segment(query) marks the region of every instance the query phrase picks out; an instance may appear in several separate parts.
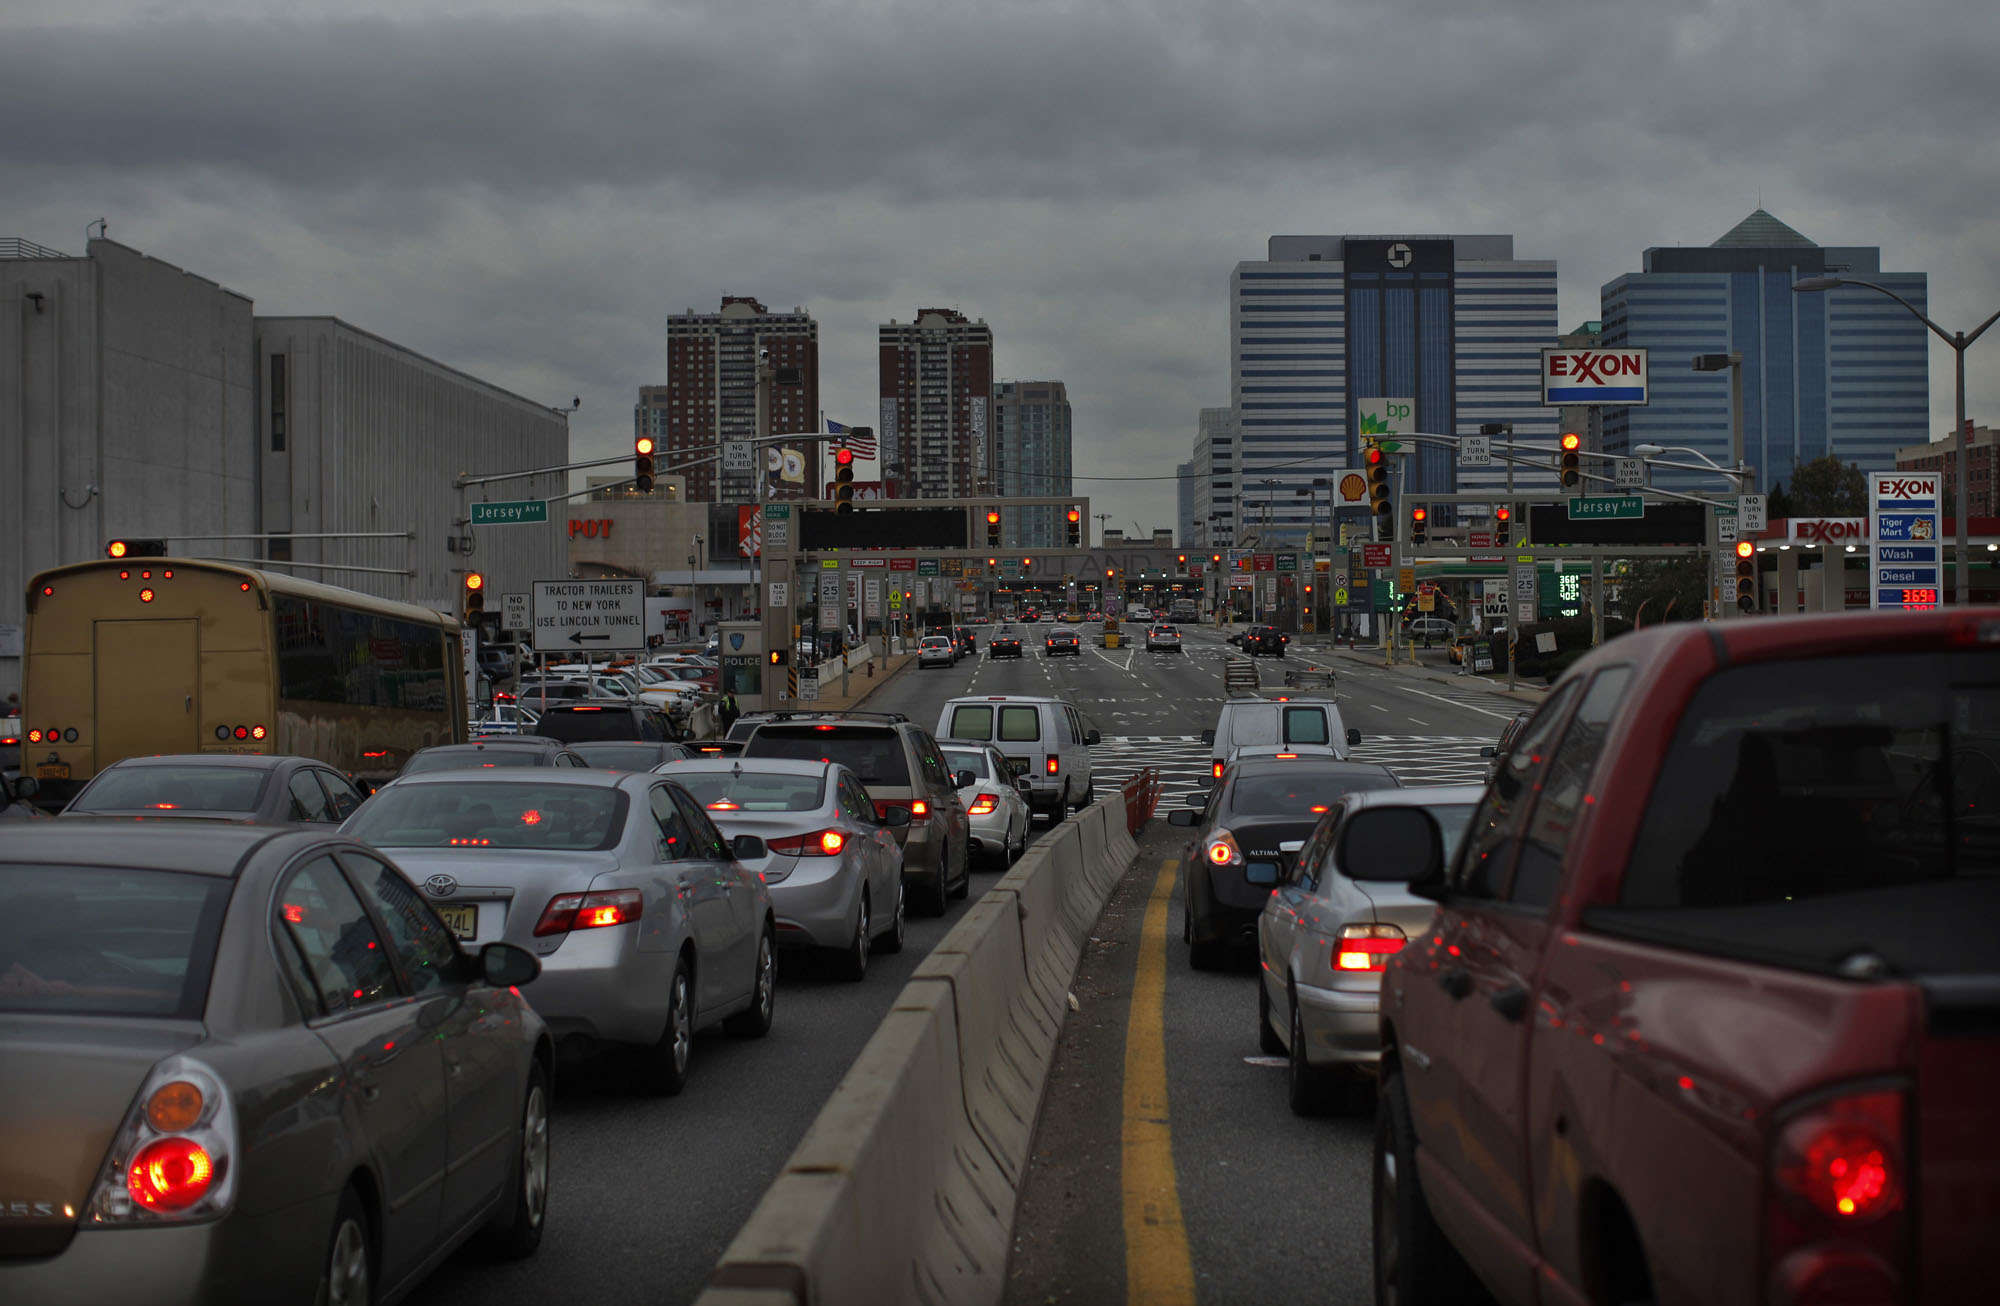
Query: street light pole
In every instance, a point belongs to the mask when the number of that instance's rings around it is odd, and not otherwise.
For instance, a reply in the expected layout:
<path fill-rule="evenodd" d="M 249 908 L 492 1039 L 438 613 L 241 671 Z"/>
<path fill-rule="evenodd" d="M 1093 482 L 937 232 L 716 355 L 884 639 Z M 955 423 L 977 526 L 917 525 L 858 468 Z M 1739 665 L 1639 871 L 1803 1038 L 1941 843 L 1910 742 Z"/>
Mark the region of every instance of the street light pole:
<path fill-rule="evenodd" d="M 1999 310 L 1970 332 L 1948 332 L 1890 288 L 1868 280 L 1836 276 L 1805 277 L 1793 283 L 1792 290 L 1799 293 L 1823 292 L 1844 286 L 1862 286 L 1895 300 L 1953 349 L 1955 365 L 1955 477 L 1957 486 L 1955 547 L 1957 556 L 1956 602 L 1962 606 L 1970 603 L 1969 496 L 1969 458 L 1965 394 L 1965 351 L 2000 318 Z"/>

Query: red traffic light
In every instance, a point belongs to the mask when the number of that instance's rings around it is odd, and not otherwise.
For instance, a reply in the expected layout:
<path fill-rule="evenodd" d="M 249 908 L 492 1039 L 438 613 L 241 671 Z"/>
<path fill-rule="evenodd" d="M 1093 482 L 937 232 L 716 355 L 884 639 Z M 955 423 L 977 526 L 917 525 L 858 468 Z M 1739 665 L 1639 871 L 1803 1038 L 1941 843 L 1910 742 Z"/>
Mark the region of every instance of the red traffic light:
<path fill-rule="evenodd" d="M 1578 434 L 1572 432 L 1562 434 L 1560 442 L 1561 448 L 1565 451 L 1576 451 L 1580 446 L 1581 440 Z"/>
<path fill-rule="evenodd" d="M 1076 508 L 1070 508 L 1067 513 L 1067 521 L 1072 524 L 1079 523 L 1081 516 L 1080 510 Z"/>
<path fill-rule="evenodd" d="M 1412 520 L 1418 522 L 1423 522 L 1427 520 L 1428 513 L 1426 508 L 1422 506 L 1417 506 L 1412 508 Z"/>
<path fill-rule="evenodd" d="M 635 453 L 639 455 L 651 455 L 655 449 L 655 443 L 651 437 L 642 436 L 635 439 Z"/>
<path fill-rule="evenodd" d="M 1001 519 L 1001 515 L 998 510 L 989 510 L 985 516 L 986 522 L 990 525 L 998 525 Z"/>
<path fill-rule="evenodd" d="M 483 589 L 484 583 L 484 578 L 482 574 L 475 571 L 466 573 L 463 584 L 467 591 L 478 591 Z"/>
<path fill-rule="evenodd" d="M 1379 448 L 1371 447 L 1365 452 L 1365 460 L 1370 467 L 1380 464 L 1385 456 Z"/>
<path fill-rule="evenodd" d="M 1752 542 L 1746 540 L 1737 542 L 1735 550 L 1738 557 L 1746 559 L 1752 556 L 1754 549 Z"/>
<path fill-rule="evenodd" d="M 1510 521 L 1512 514 L 1510 508 L 1502 506 L 1495 509 L 1495 518 L 1497 522 L 1504 523 Z"/>
<path fill-rule="evenodd" d="M 845 467 L 850 466 L 854 461 L 855 456 L 852 450 L 843 448 L 835 452 L 835 461 L 838 466 Z"/>

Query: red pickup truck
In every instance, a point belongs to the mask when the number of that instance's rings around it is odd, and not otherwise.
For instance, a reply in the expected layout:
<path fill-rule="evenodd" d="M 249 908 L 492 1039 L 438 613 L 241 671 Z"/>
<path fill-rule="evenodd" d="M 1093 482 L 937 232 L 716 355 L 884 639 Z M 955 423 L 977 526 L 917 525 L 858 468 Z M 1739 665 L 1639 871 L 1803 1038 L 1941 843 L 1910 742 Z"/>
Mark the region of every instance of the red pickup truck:
<path fill-rule="evenodd" d="M 1785 1306 L 1998 1302 L 2000 1295 L 2000 1021 L 2000 608 L 1682 624 L 1624 635 L 1575 664 L 1500 763 L 1452 865 L 1422 808 L 1383 808 L 1374 831 L 1349 830 L 1349 841 L 1417 869 L 1412 889 L 1440 903 L 1433 927 L 1390 961 L 1382 990 L 1382 1078 L 1372 1187 L 1377 1303 L 1635 1303 Z"/>

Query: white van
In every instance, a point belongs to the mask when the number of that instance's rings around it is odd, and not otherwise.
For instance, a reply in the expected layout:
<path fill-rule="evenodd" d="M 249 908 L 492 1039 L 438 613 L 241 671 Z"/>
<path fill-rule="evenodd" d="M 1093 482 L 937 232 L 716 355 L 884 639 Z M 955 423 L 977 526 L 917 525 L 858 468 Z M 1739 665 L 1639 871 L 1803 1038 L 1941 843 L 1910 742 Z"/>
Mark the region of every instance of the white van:
<path fill-rule="evenodd" d="M 1077 709 L 1060 698 L 1007 695 L 952 698 L 943 707 L 934 734 L 945 747 L 956 741 L 993 744 L 1014 769 L 1030 781 L 1029 809 L 1059 822 L 1070 810 L 1079 810 L 1091 801 L 1093 779 L 1089 747 L 1100 742 L 1100 732 L 1087 726 Z"/>
<path fill-rule="evenodd" d="M 1342 761 L 1348 759 L 1350 746 L 1361 743 L 1361 731 L 1344 726 L 1337 704 L 1328 697 L 1283 697 L 1275 699 L 1244 697 L 1225 701 L 1215 729 L 1202 731 L 1202 742 L 1211 746 L 1211 776 L 1218 779 L 1238 749 L 1251 746 L 1282 745 L 1329 747 Z"/>

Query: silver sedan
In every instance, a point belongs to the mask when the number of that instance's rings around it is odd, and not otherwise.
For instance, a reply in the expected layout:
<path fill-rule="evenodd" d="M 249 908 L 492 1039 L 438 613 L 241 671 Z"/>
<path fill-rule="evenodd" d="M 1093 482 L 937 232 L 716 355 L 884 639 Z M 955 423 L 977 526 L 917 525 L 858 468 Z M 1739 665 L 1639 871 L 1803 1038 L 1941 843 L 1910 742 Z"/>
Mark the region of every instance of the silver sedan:
<path fill-rule="evenodd" d="M 1430 926 L 1436 904 L 1410 893 L 1406 884 L 1414 868 L 1383 865 L 1347 836 L 1347 822 L 1358 811 L 1389 807 L 1421 807 L 1434 816 L 1445 836 L 1444 861 L 1450 863 L 1484 789 L 1476 785 L 1350 791 L 1332 806 L 1266 901 L 1256 926 L 1260 959 L 1258 1034 L 1263 1053 L 1289 1056 L 1289 1093 L 1292 1110 L 1305 1116 L 1326 1110 L 1344 1072 L 1369 1071 L 1380 1058 L 1379 999 L 1382 973 L 1389 957 Z"/>
<path fill-rule="evenodd" d="M 343 827 L 347 834 L 392 852 L 460 940 L 473 945 L 503 938 L 531 951 L 543 965 L 534 1005 L 558 1038 L 636 1047 L 639 1085 L 651 1092 L 677 1094 L 687 1079 L 694 1032 L 718 1022 L 749 1038 L 768 1033 L 774 1009 L 775 929 L 769 891 L 741 859 L 757 860 L 766 850 L 754 836 L 726 841 L 698 802 L 658 774 L 539 768 L 440 772 L 401 778 L 381 790 Z"/>
<path fill-rule="evenodd" d="M 891 807 L 882 820 L 857 775 L 841 764 L 815 760 L 759 759 L 674 761 L 657 769 L 685 787 L 726 835 L 753 835 L 764 841 L 766 857 L 747 862 L 768 884 L 780 945 L 836 949 L 843 974 L 852 980 L 864 979 L 871 951 L 895 953 L 903 947 L 906 915 L 901 848 L 895 832 L 910 822 L 907 810 Z"/>
<path fill-rule="evenodd" d="M 968 813 L 973 848 L 1001 867 L 1009 865 L 1023 853 L 1032 815 L 1027 796 L 1032 789 L 1025 777 L 1016 775 L 1004 756 L 991 746 L 981 747 L 952 746 L 942 745 L 947 766 L 957 779 L 969 778 L 969 782 L 956 787 Z"/>

